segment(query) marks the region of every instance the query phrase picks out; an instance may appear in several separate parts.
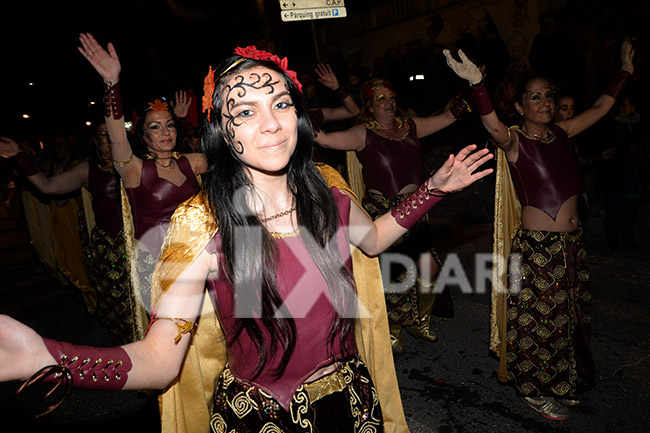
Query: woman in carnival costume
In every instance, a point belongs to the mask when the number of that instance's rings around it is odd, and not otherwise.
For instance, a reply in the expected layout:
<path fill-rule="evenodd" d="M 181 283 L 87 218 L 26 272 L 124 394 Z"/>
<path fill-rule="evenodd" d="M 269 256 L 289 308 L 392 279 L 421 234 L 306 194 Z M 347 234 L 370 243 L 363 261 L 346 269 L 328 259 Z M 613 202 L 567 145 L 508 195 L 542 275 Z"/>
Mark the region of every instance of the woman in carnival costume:
<path fill-rule="evenodd" d="M 514 105 L 521 118 L 521 126 L 508 127 L 500 121 L 492 106 L 481 72 L 461 51 L 457 52 L 461 62 L 454 59 L 448 49 L 444 51 L 448 64 L 458 76 L 467 80 L 472 87 L 478 113 L 485 127 L 497 145 L 497 178 L 495 196 L 495 225 L 493 295 L 490 348 L 500 357 L 498 378 L 515 386 L 524 403 L 548 419 L 565 420 L 569 415 L 568 406 L 577 405 L 576 390 L 578 374 L 591 382 L 595 376 L 589 342 L 591 294 L 588 289 L 589 274 L 587 270 L 583 234 L 578 212 L 579 197 L 584 190 L 578 159 L 570 139 L 598 121 L 610 110 L 622 88 L 633 72 L 633 51 L 630 40 L 626 39 L 621 48 L 622 69 L 607 90 L 595 102 L 592 107 L 571 118 L 553 122 L 555 112 L 554 87 L 549 80 L 533 72 L 521 78 Z"/>
<path fill-rule="evenodd" d="M 419 139 L 430 135 L 450 125 L 463 115 L 468 105 L 460 98 L 440 113 L 425 117 L 404 117 L 396 104 L 396 94 L 389 81 L 381 78 L 373 78 L 362 86 L 362 97 L 365 102 L 355 126 L 344 131 L 326 133 L 319 131 L 315 140 L 321 146 L 331 149 L 346 150 L 349 182 L 359 197 L 363 197 L 363 208 L 374 218 L 379 218 L 416 189 L 426 177 L 424 167 L 424 149 Z M 395 287 L 385 287 L 393 350 L 397 354 L 404 354 L 405 348 L 401 334 L 403 326 L 413 336 L 430 341 L 437 341 L 437 335 L 430 327 L 431 314 L 434 304 L 434 279 L 439 270 L 441 263 L 433 247 L 425 214 L 423 220 L 390 249 L 390 253 L 405 253 L 417 266 L 410 266 L 390 281 Z"/>
<path fill-rule="evenodd" d="M 203 104 L 206 117 L 202 141 L 209 167 L 203 178 L 203 192 L 182 204 L 173 216 L 155 273 L 154 292 L 155 305 L 149 330 L 143 340 L 117 348 L 92 348 L 41 338 L 36 332 L 7 316 L 0 316 L 0 381 L 31 377 L 25 386 L 39 379 L 56 382 L 70 378 L 74 386 L 101 389 L 165 389 L 161 401 L 163 431 L 194 432 L 250 431 L 327 432 L 407 432 L 391 353 L 385 305 L 377 262 L 365 255 L 378 255 L 419 220 L 446 193 L 457 191 L 493 172 L 476 170 L 491 158 L 486 149 L 475 152 L 472 145 L 449 157 L 438 171 L 387 214 L 373 221 L 363 210 L 339 174 L 329 166 L 316 166 L 311 159 L 313 134 L 295 73 L 287 69 L 287 60 L 252 47 L 240 48 L 207 76 Z"/>
<path fill-rule="evenodd" d="M 177 151 L 178 135 L 178 118 L 186 116 L 190 102 L 182 91 L 177 97 L 174 111 L 164 99 L 155 99 L 141 114 L 135 130 L 136 148 L 132 148 L 127 136 L 122 108 L 119 77 L 120 79 L 121 64 L 114 46 L 109 43 L 106 50 L 89 34 L 81 34 L 79 50 L 101 76 L 105 84 L 104 103 L 106 124 L 110 138 L 113 163 L 121 178 L 124 189 L 122 196 L 125 233 L 130 270 L 134 311 L 133 325 L 136 339 L 142 338 L 147 328 L 151 303 L 150 293 L 153 271 L 171 216 L 179 204 L 196 194 L 200 187 L 197 177 L 207 169 L 205 157 L 202 153 L 181 154 Z"/>

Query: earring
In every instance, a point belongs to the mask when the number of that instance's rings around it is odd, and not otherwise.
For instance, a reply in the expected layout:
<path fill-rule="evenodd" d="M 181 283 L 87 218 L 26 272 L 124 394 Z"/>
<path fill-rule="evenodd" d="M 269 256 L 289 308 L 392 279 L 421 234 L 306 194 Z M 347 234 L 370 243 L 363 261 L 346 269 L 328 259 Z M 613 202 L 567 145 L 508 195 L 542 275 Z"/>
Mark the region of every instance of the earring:
<path fill-rule="evenodd" d="M 523 111 L 519 111 L 519 113 L 522 117 L 523 115 Z"/>

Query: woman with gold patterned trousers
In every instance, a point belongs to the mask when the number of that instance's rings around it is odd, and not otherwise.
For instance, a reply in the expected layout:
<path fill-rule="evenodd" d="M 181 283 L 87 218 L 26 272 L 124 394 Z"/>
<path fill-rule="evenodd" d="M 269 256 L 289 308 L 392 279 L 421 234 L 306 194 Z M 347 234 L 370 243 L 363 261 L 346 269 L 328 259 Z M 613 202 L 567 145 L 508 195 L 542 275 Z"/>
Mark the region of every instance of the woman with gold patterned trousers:
<path fill-rule="evenodd" d="M 311 160 L 313 134 L 295 73 L 287 69 L 287 60 L 252 47 L 240 48 L 207 75 L 204 104 L 207 114 L 202 141 L 209 167 L 203 179 L 203 192 L 182 204 L 174 214 L 155 273 L 154 291 L 155 307 L 145 339 L 119 348 L 84 347 L 41 338 L 35 331 L 6 316 L 0 316 L 0 380 L 25 379 L 41 368 L 33 380 L 61 381 L 73 375 L 73 385 L 99 389 L 165 388 L 161 401 L 163 431 L 211 432 L 407 432 L 389 341 L 388 324 L 376 259 L 371 259 L 397 240 L 447 193 L 458 191 L 493 172 L 477 171 L 492 155 L 471 145 L 448 158 L 439 170 L 390 212 L 373 221 L 368 217 L 338 173 L 328 166 L 317 167 Z M 190 335 L 199 317 L 196 333 Z"/>
<path fill-rule="evenodd" d="M 589 345 L 591 296 L 587 285 L 589 277 L 578 209 L 579 198 L 584 189 L 577 154 L 569 140 L 598 121 L 610 110 L 622 88 L 633 72 L 633 50 L 628 39 L 621 47 L 621 71 L 604 94 L 597 99 L 592 107 L 574 117 L 552 123 L 555 112 L 554 87 L 549 80 L 533 72 L 523 77 L 518 86 L 514 105 L 521 118 L 521 125 L 509 128 L 500 121 L 494 111 L 480 71 L 461 51 L 457 52 L 461 62 L 454 59 L 448 49 L 444 51 L 449 66 L 472 86 L 478 112 L 485 127 L 498 147 L 497 176 L 495 199 L 495 269 L 493 281 L 493 292 L 491 349 L 500 357 L 498 380 L 512 382 L 524 403 L 549 420 L 566 420 L 569 415 L 568 407 L 579 403 L 576 397 L 578 375 L 590 381 L 595 379 L 594 364 Z M 506 261 L 508 265 L 507 283 L 505 268 Z"/>
<path fill-rule="evenodd" d="M 134 312 L 133 323 L 136 340 L 143 337 L 150 319 L 152 275 L 171 216 L 179 204 L 196 194 L 200 188 L 197 177 L 206 170 L 205 156 L 201 153 L 191 153 L 181 154 L 178 124 L 188 115 L 190 101 L 185 92 L 177 92 L 173 107 L 162 98 L 153 101 L 142 111 L 136 124 L 132 147 L 126 133 L 119 83 L 121 64 L 113 45 L 109 43 L 106 50 L 89 34 L 81 34 L 79 50 L 102 78 L 105 84 L 104 93 L 105 119 L 111 143 L 112 159 L 123 186 L 122 203 L 127 251 L 132 288 L 131 295 Z"/>
<path fill-rule="evenodd" d="M 327 133 L 319 131 L 315 139 L 322 147 L 348 151 L 348 170 L 350 182 L 358 195 L 363 198 L 363 206 L 373 219 L 381 217 L 417 188 L 425 178 L 423 146 L 419 140 L 450 125 L 462 115 L 467 106 L 461 98 L 441 113 L 426 117 L 407 118 L 401 115 L 396 103 L 396 94 L 388 80 L 376 78 L 366 82 L 362 88 L 362 96 L 365 102 L 356 125 L 347 130 Z M 393 266 L 383 271 L 390 276 L 390 281 L 384 281 L 393 350 L 395 354 L 404 354 L 405 348 L 401 333 L 403 327 L 413 336 L 429 341 L 437 341 L 437 335 L 430 326 L 431 314 L 434 304 L 434 280 L 439 270 L 441 263 L 433 247 L 426 214 L 421 221 L 390 248 L 387 252 L 406 255 L 414 265 Z M 361 180 L 353 170 L 361 163 Z M 454 307 L 446 306 L 448 312 Z"/>

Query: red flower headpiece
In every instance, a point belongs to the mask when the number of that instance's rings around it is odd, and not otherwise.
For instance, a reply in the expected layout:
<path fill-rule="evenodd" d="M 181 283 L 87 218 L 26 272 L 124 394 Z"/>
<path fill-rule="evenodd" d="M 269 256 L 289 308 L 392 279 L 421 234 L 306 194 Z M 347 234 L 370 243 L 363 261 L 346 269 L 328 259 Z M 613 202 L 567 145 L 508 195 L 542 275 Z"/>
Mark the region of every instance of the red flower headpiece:
<path fill-rule="evenodd" d="M 286 57 L 281 59 L 276 55 L 263 50 L 259 50 L 253 45 L 243 48 L 238 46 L 233 52 L 241 57 L 256 60 L 272 61 L 274 63 L 287 74 L 300 93 L 302 93 L 302 84 L 298 81 L 296 72 L 292 70 L 288 70 L 288 61 Z"/>
<path fill-rule="evenodd" d="M 241 57 L 223 71 L 217 79 L 219 79 L 237 65 L 246 59 L 269 61 L 274 63 L 287 74 L 298 91 L 302 94 L 302 85 L 298 80 L 296 72 L 288 69 L 288 61 L 286 57 L 281 59 L 276 55 L 263 50 L 259 50 L 252 45 L 244 48 L 238 46 L 233 52 Z M 210 113 L 213 107 L 212 102 L 215 87 L 214 72 L 210 65 L 209 71 L 204 80 L 204 94 L 202 98 L 202 112 L 207 112 L 207 120 L 210 121 Z"/>

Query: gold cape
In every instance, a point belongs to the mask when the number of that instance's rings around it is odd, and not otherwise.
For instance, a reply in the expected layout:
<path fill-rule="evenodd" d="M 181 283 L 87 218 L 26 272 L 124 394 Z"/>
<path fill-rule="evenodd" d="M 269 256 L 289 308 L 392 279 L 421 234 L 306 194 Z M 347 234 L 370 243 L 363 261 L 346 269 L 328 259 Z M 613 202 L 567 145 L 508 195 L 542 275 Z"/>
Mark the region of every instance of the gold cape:
<path fill-rule="evenodd" d="M 215 309 L 205 291 L 202 309 L 179 376 L 161 395 L 160 402 L 162 433 L 190 433 L 209 432 L 213 392 L 216 380 L 227 362 L 224 335 L 216 317 Z M 381 402 L 385 431 L 389 433 L 408 432 L 402 406 L 389 337 L 387 314 L 378 260 L 367 256 L 351 245 L 354 275 L 359 301 L 370 313 L 355 321 L 355 333 L 359 354 L 369 369 Z M 212 217 L 204 194 L 200 193 L 195 197 L 181 204 L 172 218 L 156 269 L 151 298 L 157 301 L 182 273 L 204 249 L 217 232 L 218 227 Z M 317 165 L 329 186 L 338 188 L 356 202 L 357 198 L 336 170 L 323 164 Z"/>
<path fill-rule="evenodd" d="M 503 150 L 497 149 L 496 153 L 497 159 L 497 169 L 495 187 L 494 225 L 493 254 L 493 269 L 491 299 L 490 332 L 490 349 L 498 355 L 500 361 L 497 373 L 498 380 L 503 382 L 507 380 L 506 359 L 506 311 L 507 265 L 514 233 L 520 223 L 521 217 L 521 206 L 512 181 L 506 156 Z"/>

